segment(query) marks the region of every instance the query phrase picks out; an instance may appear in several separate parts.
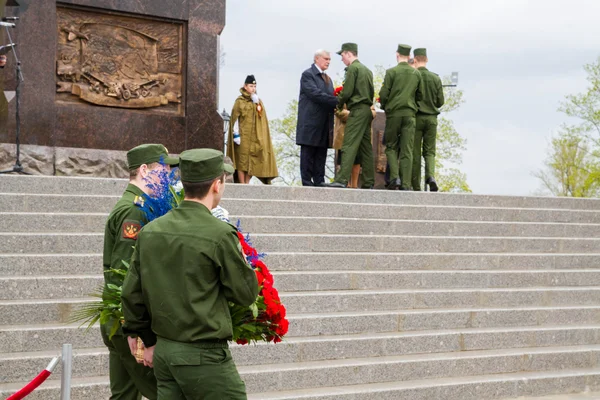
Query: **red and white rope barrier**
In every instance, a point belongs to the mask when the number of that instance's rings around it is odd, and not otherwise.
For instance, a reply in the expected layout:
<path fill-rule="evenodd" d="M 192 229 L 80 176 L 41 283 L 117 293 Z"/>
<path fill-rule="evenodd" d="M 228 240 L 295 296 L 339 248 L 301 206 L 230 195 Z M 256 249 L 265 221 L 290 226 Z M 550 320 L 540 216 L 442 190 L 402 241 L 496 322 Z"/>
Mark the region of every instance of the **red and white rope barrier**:
<path fill-rule="evenodd" d="M 51 374 L 55 368 L 59 361 L 59 357 L 55 357 L 49 364 L 45 370 L 44 370 L 23 388 L 14 394 L 10 396 L 7 400 L 20 400 L 27 396 L 44 382 Z"/>

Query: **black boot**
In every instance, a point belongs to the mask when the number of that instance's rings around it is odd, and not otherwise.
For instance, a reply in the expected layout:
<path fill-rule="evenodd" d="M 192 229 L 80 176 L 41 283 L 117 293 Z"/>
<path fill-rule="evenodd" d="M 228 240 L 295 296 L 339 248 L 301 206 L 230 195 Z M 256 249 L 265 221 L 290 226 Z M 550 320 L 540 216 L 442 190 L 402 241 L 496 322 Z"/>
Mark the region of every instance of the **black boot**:
<path fill-rule="evenodd" d="M 326 187 L 333 188 L 346 188 L 346 185 L 343 184 L 338 182 L 333 182 L 331 183 L 323 185 Z"/>
<path fill-rule="evenodd" d="M 386 185 L 386 189 L 391 190 L 397 190 L 401 185 L 400 177 L 390 181 L 389 184 Z"/>
<path fill-rule="evenodd" d="M 431 192 L 436 192 L 438 191 L 438 187 L 434 177 L 430 177 L 426 179 L 426 185 L 428 185 Z"/>

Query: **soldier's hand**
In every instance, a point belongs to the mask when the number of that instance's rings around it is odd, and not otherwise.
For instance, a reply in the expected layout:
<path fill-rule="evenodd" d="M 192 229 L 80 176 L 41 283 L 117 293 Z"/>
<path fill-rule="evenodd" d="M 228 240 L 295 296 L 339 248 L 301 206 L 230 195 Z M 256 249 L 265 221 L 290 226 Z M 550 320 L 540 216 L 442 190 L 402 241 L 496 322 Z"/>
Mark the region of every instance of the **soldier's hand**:
<path fill-rule="evenodd" d="M 148 367 L 153 368 L 153 355 L 155 347 L 156 346 L 151 346 L 153 347 L 146 347 L 144 353 L 144 362 L 143 360 L 144 365 Z"/>
<path fill-rule="evenodd" d="M 137 351 L 137 338 L 135 337 L 127 337 L 128 342 L 131 353 L 134 356 L 134 358 Z"/>

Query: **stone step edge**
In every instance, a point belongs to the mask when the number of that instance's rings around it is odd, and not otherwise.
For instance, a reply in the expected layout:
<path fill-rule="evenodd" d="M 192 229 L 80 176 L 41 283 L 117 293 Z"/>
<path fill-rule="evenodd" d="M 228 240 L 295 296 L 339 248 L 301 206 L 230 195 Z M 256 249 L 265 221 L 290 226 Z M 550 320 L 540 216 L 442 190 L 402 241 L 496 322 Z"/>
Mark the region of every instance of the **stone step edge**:
<path fill-rule="evenodd" d="M 476 384 L 480 385 L 504 383 L 511 384 L 523 381 L 529 381 L 577 377 L 600 376 L 600 367 L 590 369 L 575 369 L 558 371 L 536 372 L 528 372 L 460 377 L 448 378 L 427 379 L 416 381 L 408 381 L 353 385 L 332 387 L 326 387 L 277 392 L 271 392 L 253 393 L 248 396 L 248 400 L 279 400 L 309 398 L 321 396 L 343 396 L 399 390 L 422 389 L 434 387 L 449 387 Z"/>
<path fill-rule="evenodd" d="M 585 392 L 553 395 L 541 396 L 536 396 L 534 397 L 530 396 L 520 397 L 516 400 L 597 400 L 600 399 L 600 392 L 593 392 L 587 391 Z M 515 400 L 514 398 L 505 398 L 499 400 Z"/>
<path fill-rule="evenodd" d="M 524 357 L 538 355 L 563 355 L 581 353 L 592 353 L 600 351 L 600 345 L 590 345 L 588 346 L 566 346 L 542 348 L 531 348 L 500 350 L 467 351 L 461 352 L 407 355 L 387 357 L 371 357 L 313 362 L 302 362 L 286 364 L 270 364 L 238 367 L 240 374 L 271 374 L 279 372 L 314 371 L 348 367 L 375 366 L 385 364 L 412 364 L 422 362 L 473 360 L 475 363 L 482 359 L 520 356 Z M 88 351 L 75 350 L 74 357 L 84 357 L 92 355 L 106 354 L 108 350 L 96 351 L 92 348 Z"/>
<path fill-rule="evenodd" d="M 451 288 L 445 289 L 441 288 L 395 289 L 356 289 L 336 290 L 314 291 L 279 291 L 279 295 L 285 297 L 302 297 L 372 295 L 402 294 L 455 293 L 475 292 L 488 293 L 508 293 L 567 292 L 600 291 L 600 286 L 551 286 L 549 287 L 498 288 Z M 33 299 L 6 299 L 0 300 L 0 306 L 15 305 L 59 304 L 80 304 L 99 300 L 97 298 L 89 296 L 90 297 L 57 298 Z M 431 308 L 424 308 L 421 310 L 431 310 Z M 568 305 L 555 307 L 570 307 Z M 578 304 L 572 304 L 574 308 Z M 0 279 L 9 277 L 4 277 L 0 276 Z"/>
<path fill-rule="evenodd" d="M 416 274 L 431 275 L 435 274 L 476 275 L 494 274 L 503 275 L 510 275 L 508 274 L 521 275 L 560 274 L 585 273 L 600 273 L 600 268 L 578 269 L 546 269 L 524 270 L 498 270 L 494 269 L 466 270 L 440 270 L 436 269 L 418 270 L 347 270 L 343 269 L 337 270 L 303 270 L 299 271 L 275 270 L 271 271 L 274 276 L 327 276 L 344 274 L 361 275 L 367 276 L 380 274 L 391 275 L 412 275 Z M 61 279 L 65 280 L 70 279 L 76 280 L 89 279 L 98 279 L 103 277 L 103 274 L 84 274 L 76 275 L 30 275 L 0 276 L 0 279 L 13 280 L 19 281 L 24 280 L 41 279 L 39 280 Z M 477 289 L 468 287 L 464 289 Z"/>
<path fill-rule="evenodd" d="M 393 235 L 359 234 L 340 234 L 334 233 L 330 234 L 298 233 L 254 233 L 251 237 L 277 238 L 281 237 L 300 238 L 306 237 L 318 239 L 319 238 L 366 238 L 377 238 L 415 239 L 428 240 L 465 240 L 469 241 L 486 240 L 510 240 L 529 241 L 533 240 L 548 241 L 556 241 L 558 240 L 567 241 L 600 242 L 600 238 L 580 237 L 543 237 L 533 236 L 529 237 L 511 236 L 445 236 Z M 56 232 L 0 232 L 0 237 L 5 236 L 31 237 L 35 236 L 76 237 L 86 236 L 91 237 L 100 237 L 104 236 L 104 232 L 88 232 L 78 233 Z M 315 252 L 318 253 L 328 253 L 326 252 Z"/>
<path fill-rule="evenodd" d="M 475 221 L 436 220 L 402 219 L 390 218 L 383 221 L 394 223 L 398 222 L 405 223 L 417 223 L 461 224 L 465 225 L 469 224 L 478 225 L 490 224 L 495 225 L 530 225 L 551 226 L 555 225 L 566 226 L 583 226 L 600 227 L 600 223 L 555 222 L 533 221 L 487 221 L 473 220 Z M 364 218 L 358 217 L 354 218 L 346 217 L 326 217 L 304 216 L 281 216 L 259 215 L 232 215 L 229 219 L 241 219 L 246 218 L 272 220 L 311 220 L 332 221 L 367 221 L 377 223 L 381 223 L 382 219 L 372 218 Z M 110 213 L 76 212 L 0 212 L 0 217 L 4 215 L 31 216 L 71 216 L 75 217 L 88 216 L 108 216 Z"/>
<path fill-rule="evenodd" d="M 420 204 L 373 203 L 367 202 L 349 202 L 327 201 L 303 200 L 287 200 L 264 198 L 229 198 L 225 197 L 221 201 L 239 201 L 261 203 L 268 203 L 311 204 L 320 204 L 350 206 L 354 206 L 359 205 L 369 207 L 379 206 L 384 207 L 425 208 L 448 209 L 460 208 L 463 209 L 488 210 L 510 210 L 514 211 L 521 210 L 558 212 L 585 213 L 592 214 L 600 212 L 600 210 L 561 208 L 518 207 L 500 207 L 478 206 L 452 205 Z M 44 197 L 81 198 L 112 198 L 116 199 L 120 198 L 120 194 L 110 195 L 94 195 L 72 194 L 52 194 L 41 193 L 34 195 L 39 198 Z M 4 196 L 20 196 L 28 197 L 32 194 L 24 193 L 0 192 L 0 198 Z"/>
<path fill-rule="evenodd" d="M 72 387 L 76 387 L 104 385 L 108 386 L 109 382 L 108 376 L 99 376 L 97 377 L 73 377 L 71 381 Z M 10 383 L 6 383 L 0 384 L 0 395 L 6 395 L 19 390 L 29 382 L 12 382 Z M 45 391 L 46 390 L 60 389 L 61 381 L 60 379 L 50 379 L 44 382 L 37 390 Z"/>
<path fill-rule="evenodd" d="M 503 349 L 471 350 L 436 353 L 420 353 L 389 356 L 356 357 L 331 360 L 313 361 L 301 361 L 290 363 L 283 363 L 252 365 L 239 367 L 240 371 L 243 367 L 246 372 L 273 372 L 300 369 L 318 369 L 339 366 L 369 365 L 376 364 L 380 361 L 384 363 L 390 362 L 413 361 L 428 361 L 490 357 L 499 357 L 519 355 L 540 354 L 577 353 L 592 351 L 600 351 L 600 344 L 581 344 L 569 346 L 526 347 Z M 42 358 L 55 356 L 61 350 L 48 350 L 44 351 L 9 353 L 0 353 L 0 360 L 17 360 L 25 358 Z M 90 356 L 109 353 L 105 346 L 89 348 L 73 349 L 73 356 Z M 235 347 L 245 347 L 236 345 Z"/>
<path fill-rule="evenodd" d="M 502 257 L 506 258 L 511 257 L 522 257 L 526 258 L 533 257 L 555 258 L 574 257 L 599 257 L 600 253 L 503 253 L 493 252 L 485 253 L 479 253 L 459 252 L 455 253 L 443 252 L 404 252 L 400 253 L 390 252 L 354 252 L 350 251 L 344 252 L 337 251 L 331 252 L 304 252 L 292 251 L 288 252 L 282 251 L 271 251 L 266 256 L 273 255 L 284 256 L 288 255 L 309 256 L 321 256 L 325 255 L 329 256 L 350 255 L 377 256 L 392 256 L 401 257 L 424 256 L 457 257 Z M 82 257 L 102 257 L 102 253 L 1 253 L 0 258 L 7 257 Z"/>
<path fill-rule="evenodd" d="M 304 336 L 292 337 L 284 339 L 283 344 L 290 343 L 298 344 L 312 342 L 333 342 L 345 340 L 370 339 L 392 339 L 404 337 L 436 336 L 443 335 L 466 334 L 503 333 L 514 333 L 544 331 L 545 332 L 566 330 L 571 331 L 595 329 L 600 331 L 600 324 L 588 324 L 586 325 L 559 325 L 514 327 L 468 328 L 431 330 L 396 332 L 360 333 L 356 334 L 311 336 Z M 60 353 L 60 349 L 43 351 L 25 352 L 0 353 L 0 360 L 30 358 L 50 358 L 55 356 Z M 74 352 L 82 352 L 103 353 L 107 351 L 106 348 L 88 348 L 74 349 Z M 274 346 L 273 344 L 260 342 L 251 346 Z M 230 343 L 230 347 L 243 347 L 234 343 Z"/>
<path fill-rule="evenodd" d="M 462 308 L 405 309 L 389 310 L 365 311 L 353 311 L 318 313 L 304 313 L 288 314 L 289 320 L 297 320 L 319 318 L 356 317 L 407 314 L 405 315 L 420 314 L 441 314 L 483 312 L 525 312 L 530 311 L 534 312 L 539 311 L 564 311 L 595 310 L 600 311 L 600 305 L 574 305 L 570 306 L 541 306 L 519 307 L 492 307 L 486 308 L 484 307 Z M 72 324 L 68 323 L 62 324 L 51 323 L 47 324 L 7 325 L 0 325 L 0 332 L 7 332 L 37 330 L 80 329 L 85 329 L 87 324 L 82 325 L 77 323 Z"/>
<path fill-rule="evenodd" d="M 600 352 L 600 344 L 586 345 L 520 348 L 512 349 L 500 349 L 465 351 L 438 353 L 425 353 L 391 356 L 379 356 L 313 361 L 303 361 L 291 363 L 259 364 L 255 365 L 239 366 L 238 371 L 245 373 L 273 373 L 298 370 L 315 370 L 342 367 L 355 367 L 381 364 L 425 361 L 429 362 L 455 360 L 463 360 L 485 358 L 537 355 L 568 354 L 592 352 Z"/>
<path fill-rule="evenodd" d="M 536 372 L 526 372 L 506 374 L 484 375 L 463 377 L 427 379 L 418 381 L 407 381 L 332 387 L 325 387 L 277 392 L 266 392 L 249 394 L 248 400 L 286 400 L 316 397 L 321 396 L 339 396 L 383 392 L 393 390 L 400 390 L 423 389 L 433 387 L 454 387 L 466 385 L 479 385 L 505 383 L 510 384 L 526 381 L 600 376 L 600 368 L 592 369 L 575 369 L 558 371 Z M 110 380 L 105 376 L 97 377 L 72 378 L 72 387 L 108 386 Z M 24 386 L 27 382 L 14 382 L 16 383 L 0 384 L 0 395 L 6 395 L 14 392 Z M 53 379 L 45 382 L 38 390 L 43 391 L 52 391 L 60 389 L 60 379 Z M 559 400 L 560 396 L 555 399 L 545 396 L 533 398 L 530 400 Z M 524 400 L 529 398 L 520 397 Z"/>

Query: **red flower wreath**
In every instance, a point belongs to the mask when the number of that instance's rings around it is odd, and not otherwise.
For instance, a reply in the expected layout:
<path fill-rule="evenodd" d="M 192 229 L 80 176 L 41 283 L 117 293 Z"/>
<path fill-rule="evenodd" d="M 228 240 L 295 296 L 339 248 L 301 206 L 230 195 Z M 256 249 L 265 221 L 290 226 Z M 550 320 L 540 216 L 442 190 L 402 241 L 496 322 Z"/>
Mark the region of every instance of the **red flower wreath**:
<path fill-rule="evenodd" d="M 256 302 L 248 308 L 230 304 L 230 309 L 234 331 L 234 339 L 238 344 L 245 345 L 252 341 L 280 342 L 288 331 L 289 323 L 286 317 L 286 310 L 279 297 L 278 291 L 273 285 L 273 277 L 268 268 L 261 259 L 265 255 L 258 252 L 249 242 L 249 238 L 244 236 L 240 229 L 238 224 L 238 237 L 244 253 L 250 263 L 254 269 L 256 274 L 260 291 Z"/>

